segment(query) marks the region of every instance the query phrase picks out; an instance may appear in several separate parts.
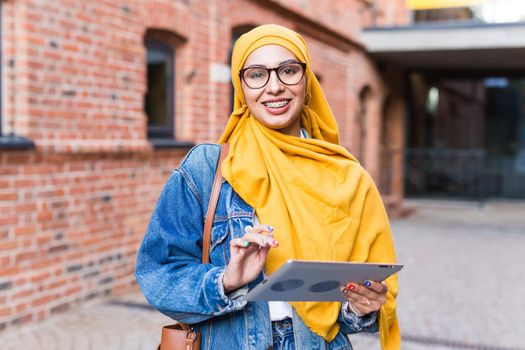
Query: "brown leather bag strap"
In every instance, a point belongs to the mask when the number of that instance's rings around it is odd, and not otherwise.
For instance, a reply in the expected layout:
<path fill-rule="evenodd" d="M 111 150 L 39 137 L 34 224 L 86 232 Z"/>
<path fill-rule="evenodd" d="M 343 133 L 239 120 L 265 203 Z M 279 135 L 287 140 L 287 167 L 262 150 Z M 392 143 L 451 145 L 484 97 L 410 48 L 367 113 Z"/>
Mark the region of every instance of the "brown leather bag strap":
<path fill-rule="evenodd" d="M 190 325 L 179 322 L 176 324 L 162 327 L 161 342 L 157 350 L 170 350 L 174 349 L 195 350 L 200 349 L 201 339 L 201 331 L 195 331 Z M 221 169 L 221 164 L 228 154 L 229 144 L 222 144 L 219 159 L 216 168 L 215 175 L 205 220 L 203 240 L 202 263 L 209 263 L 209 257 L 211 238 L 211 231 L 214 217 L 223 180 Z"/>
<path fill-rule="evenodd" d="M 203 240 L 202 262 L 205 264 L 209 262 L 209 257 L 211 238 L 211 231 L 216 208 L 222 184 L 223 179 L 221 171 L 221 165 L 223 161 L 226 157 L 228 153 L 229 148 L 229 144 L 226 143 L 221 145 L 221 149 L 219 158 L 218 163 L 216 169 L 215 176 L 211 193 L 205 220 Z"/>

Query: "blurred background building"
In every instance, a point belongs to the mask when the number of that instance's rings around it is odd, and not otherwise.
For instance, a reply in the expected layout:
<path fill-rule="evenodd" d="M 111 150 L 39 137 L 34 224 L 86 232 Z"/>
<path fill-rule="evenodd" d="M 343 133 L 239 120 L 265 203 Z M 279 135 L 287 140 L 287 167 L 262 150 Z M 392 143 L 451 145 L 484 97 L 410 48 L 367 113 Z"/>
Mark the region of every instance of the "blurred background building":
<path fill-rule="evenodd" d="M 402 71 L 403 83 L 402 89 L 392 80 L 387 84 L 404 95 L 407 108 L 405 117 L 403 157 L 404 196 L 415 197 L 465 198 L 481 200 L 488 198 L 525 198 L 525 25 L 525 2 L 518 0 L 410 0 L 406 2 L 411 9 L 411 25 L 366 29 L 361 37 L 368 51 L 377 62 L 383 77 L 387 77 L 389 70 Z M 399 150 L 386 140 L 384 149 L 386 161 L 394 159 Z M 385 161 L 385 168 L 390 169 Z"/>
<path fill-rule="evenodd" d="M 87 300 L 136 290 L 133 274 L 135 256 L 157 197 L 169 175 L 193 144 L 218 140 L 232 107 L 229 61 L 233 43 L 241 34 L 260 24 L 279 23 L 300 32 L 310 45 L 314 69 L 340 125 L 341 141 L 360 161 L 376 181 L 392 215 L 402 215 L 404 197 L 470 198 L 525 198 L 525 73 L 525 25 L 521 24 L 525 11 L 521 0 L 387 0 L 208 0 L 0 0 L 1 11 L 0 207 L 0 331 L 12 325 L 39 320 Z"/>

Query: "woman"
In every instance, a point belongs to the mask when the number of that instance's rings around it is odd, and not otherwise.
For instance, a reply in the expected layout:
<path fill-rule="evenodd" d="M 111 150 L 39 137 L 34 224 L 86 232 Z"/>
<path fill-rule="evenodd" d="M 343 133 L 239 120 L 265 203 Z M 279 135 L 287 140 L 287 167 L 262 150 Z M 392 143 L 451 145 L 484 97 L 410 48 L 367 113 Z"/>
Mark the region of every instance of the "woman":
<path fill-rule="evenodd" d="M 179 321 L 194 324 L 202 333 L 202 349 L 297 349 L 353 349 L 345 334 L 379 331 L 383 349 L 399 349 L 400 336 L 396 315 L 397 276 L 392 276 L 383 283 L 368 281 L 365 286 L 352 283 L 340 289 L 348 301 L 344 303 L 334 302 L 246 302 L 243 298 L 247 291 L 289 259 L 370 262 L 395 262 L 395 254 L 387 217 L 378 192 L 369 176 L 346 150 L 338 144 L 338 131 L 335 119 L 310 65 L 310 56 L 304 39 L 297 33 L 278 25 L 263 25 L 238 38 L 232 55 L 232 79 L 235 91 L 234 109 L 219 143 L 230 143 L 230 151 L 221 168 L 225 179 L 214 219 L 209 264 L 201 264 L 203 225 L 219 151 L 219 145 L 200 145 L 192 149 L 170 178 L 159 199 L 138 256 L 136 278 L 148 301 L 163 313 Z"/>

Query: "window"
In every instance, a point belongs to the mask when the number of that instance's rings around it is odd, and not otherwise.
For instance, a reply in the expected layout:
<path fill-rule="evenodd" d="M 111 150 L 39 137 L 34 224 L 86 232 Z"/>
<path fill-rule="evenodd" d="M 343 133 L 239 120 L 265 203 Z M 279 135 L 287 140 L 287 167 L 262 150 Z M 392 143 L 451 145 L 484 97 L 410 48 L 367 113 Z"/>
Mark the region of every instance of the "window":
<path fill-rule="evenodd" d="M 34 149 L 35 147 L 34 143 L 30 140 L 24 137 L 15 135 L 14 131 L 11 129 L 9 133 L 5 135 L 5 131 L 2 127 L 2 93 L 1 89 L 2 85 L 2 72 L 3 54 L 2 50 L 3 34 L 1 29 L 2 27 L 2 6 L 3 1 L 0 0 L 0 150 L 27 150 Z"/>
<path fill-rule="evenodd" d="M 252 25 L 244 25 L 235 28 L 232 30 L 232 34 L 230 50 L 229 55 L 229 62 L 228 62 L 231 68 L 231 61 L 233 50 L 235 43 L 240 36 L 256 27 Z M 234 90 L 233 85 L 231 85 L 230 90 L 230 111 L 233 111 L 234 103 Z"/>
<path fill-rule="evenodd" d="M 358 150 L 357 154 L 359 158 L 360 163 L 365 166 L 367 155 L 367 140 L 368 136 L 367 129 L 367 125 L 369 117 L 370 109 L 370 103 L 372 99 L 372 89 L 368 86 L 366 86 L 361 89 L 359 96 L 359 108 L 357 117 L 357 121 L 359 130 L 359 139 Z"/>
<path fill-rule="evenodd" d="M 148 138 L 175 138 L 174 121 L 174 51 L 173 47 L 152 39 L 146 39 L 145 45 L 147 50 L 147 90 L 144 104 L 148 122 Z"/>

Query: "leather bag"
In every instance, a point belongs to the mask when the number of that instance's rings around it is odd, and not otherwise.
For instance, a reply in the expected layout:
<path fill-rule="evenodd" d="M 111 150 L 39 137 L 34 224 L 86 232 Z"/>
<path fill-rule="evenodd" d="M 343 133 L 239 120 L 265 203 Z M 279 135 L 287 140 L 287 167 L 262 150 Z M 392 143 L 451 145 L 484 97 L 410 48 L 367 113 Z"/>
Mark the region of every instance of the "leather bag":
<path fill-rule="evenodd" d="M 162 327 L 161 342 L 158 348 L 160 350 L 199 350 L 201 342 L 201 335 L 200 331 L 195 331 L 192 326 L 181 322 L 175 324 Z M 220 166 L 228 153 L 229 144 L 222 144 L 218 163 L 216 169 L 215 176 L 206 215 L 203 237 L 202 264 L 209 263 L 209 254 L 211 239 L 211 231 L 214 217 L 219 195 L 222 185 L 223 179 Z"/>

